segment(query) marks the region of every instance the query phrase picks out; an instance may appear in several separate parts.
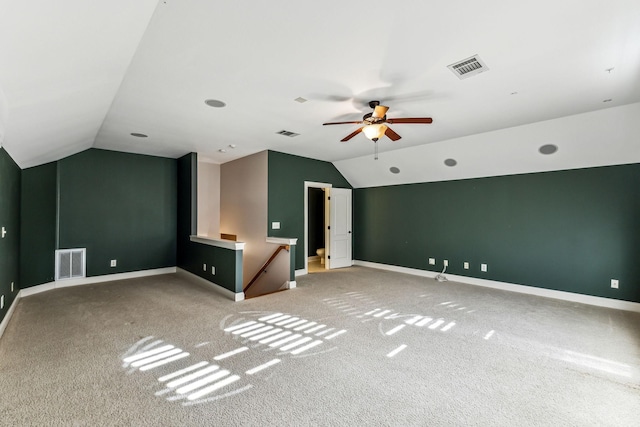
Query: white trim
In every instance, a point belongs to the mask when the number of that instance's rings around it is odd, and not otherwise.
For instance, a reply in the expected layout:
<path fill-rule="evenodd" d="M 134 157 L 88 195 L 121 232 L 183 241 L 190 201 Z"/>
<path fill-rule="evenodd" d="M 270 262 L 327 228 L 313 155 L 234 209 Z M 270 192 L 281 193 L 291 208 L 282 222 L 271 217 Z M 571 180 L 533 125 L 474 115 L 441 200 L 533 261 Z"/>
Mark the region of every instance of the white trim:
<path fill-rule="evenodd" d="M 19 291 L 13 301 L 11 305 L 7 311 L 4 318 L 3 319 L 0 323 L 0 338 L 1 340 L 3 334 L 9 323 L 14 311 L 18 304 L 19 299 L 20 301 L 22 291 Z"/>
<path fill-rule="evenodd" d="M 185 278 L 196 282 L 207 287 L 236 302 L 245 300 L 245 296 L 244 292 L 236 293 L 221 286 L 207 280 L 188 271 L 181 268 L 177 268 L 177 273 Z"/>
<path fill-rule="evenodd" d="M 473 285 L 508 291 L 521 293 L 562 300 L 597 306 L 627 311 L 640 312 L 640 303 L 581 294 L 509 283 L 470 277 L 454 275 L 446 273 L 446 277 L 450 280 L 457 282 Z M 429 271 L 383 264 L 364 261 L 355 261 L 354 265 L 402 273 L 424 277 L 434 278 L 441 273 Z"/>
<path fill-rule="evenodd" d="M 307 275 L 308 273 L 307 269 L 298 269 L 300 270 L 295 270 L 295 277 L 301 276 L 303 275 Z"/>
<path fill-rule="evenodd" d="M 309 242 L 308 235 L 308 188 L 332 188 L 332 184 L 328 183 L 315 182 L 311 181 L 305 181 L 304 184 L 304 241 L 304 255 L 308 254 L 308 246 Z M 305 261 L 303 271 L 305 272 L 300 274 L 308 274 L 308 261 Z M 298 275 L 297 270 L 295 275 Z M 326 248 L 326 241 L 325 246 Z"/>
<path fill-rule="evenodd" d="M 237 242 L 228 240 L 216 239 L 207 236 L 191 235 L 190 237 L 190 241 L 208 245 L 227 249 L 236 250 L 244 250 L 245 242 Z"/>
<path fill-rule="evenodd" d="M 22 297 L 25 297 L 54 289 L 98 283 L 135 278 L 174 273 L 176 272 L 176 267 L 166 267 L 168 268 L 163 268 L 130 272 L 88 277 L 75 279 L 67 279 L 59 281 L 46 283 L 41 285 L 25 288 L 20 291 Z"/>
<path fill-rule="evenodd" d="M 288 281 L 287 284 L 287 288 L 289 289 L 293 289 L 297 287 L 297 282 L 295 281 Z"/>
<path fill-rule="evenodd" d="M 296 238 L 292 238 L 272 237 L 266 237 L 266 243 L 280 244 L 289 245 L 296 245 L 298 239 Z"/>

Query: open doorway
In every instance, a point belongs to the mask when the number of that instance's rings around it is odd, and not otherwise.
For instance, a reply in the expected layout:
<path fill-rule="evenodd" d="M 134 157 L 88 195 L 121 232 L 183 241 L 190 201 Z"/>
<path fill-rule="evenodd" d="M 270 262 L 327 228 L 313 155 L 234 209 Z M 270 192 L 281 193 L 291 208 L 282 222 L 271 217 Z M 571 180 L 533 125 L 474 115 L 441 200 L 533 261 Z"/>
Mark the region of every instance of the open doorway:
<path fill-rule="evenodd" d="M 327 229 L 325 209 L 325 192 L 328 191 L 324 188 L 309 187 L 307 190 L 308 201 L 307 224 L 308 235 L 307 250 L 307 268 L 309 273 L 323 272 L 326 266 L 325 260 L 326 242 L 326 229 Z"/>
<path fill-rule="evenodd" d="M 322 272 L 329 268 L 328 262 L 329 246 L 329 217 L 327 195 L 333 185 L 326 183 L 313 182 L 305 181 L 304 225 L 305 239 L 304 252 L 305 256 L 304 273 L 317 272 Z"/>
<path fill-rule="evenodd" d="M 304 274 L 312 272 L 321 272 L 330 269 L 348 267 L 352 265 L 352 238 L 351 229 L 352 223 L 351 208 L 351 189 L 332 188 L 332 184 L 312 182 L 305 182 L 304 195 L 304 233 L 305 237 L 304 250 Z"/>

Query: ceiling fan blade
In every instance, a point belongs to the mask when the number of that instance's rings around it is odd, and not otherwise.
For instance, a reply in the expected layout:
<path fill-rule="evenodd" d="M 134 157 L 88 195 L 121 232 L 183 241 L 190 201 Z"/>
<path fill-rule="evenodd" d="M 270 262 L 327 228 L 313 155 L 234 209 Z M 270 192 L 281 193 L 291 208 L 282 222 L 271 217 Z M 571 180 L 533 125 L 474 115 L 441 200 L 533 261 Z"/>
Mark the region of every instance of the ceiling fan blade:
<path fill-rule="evenodd" d="M 350 134 L 342 139 L 341 142 L 345 142 L 349 140 L 361 132 L 364 127 L 360 127 L 360 128 Z"/>
<path fill-rule="evenodd" d="M 402 138 L 401 137 L 400 135 L 399 135 L 394 131 L 390 128 L 388 126 L 385 132 L 385 135 L 391 139 L 392 141 L 396 141 Z"/>
<path fill-rule="evenodd" d="M 389 107 L 381 105 L 376 105 L 378 106 L 375 106 L 372 116 L 372 117 L 379 118 L 383 118 L 386 114 L 387 110 L 388 112 Z"/>
<path fill-rule="evenodd" d="M 362 121 L 347 121 L 343 122 L 333 122 L 323 123 L 323 125 L 330 125 L 347 124 L 362 124 Z"/>
<path fill-rule="evenodd" d="M 391 119 L 387 119 L 386 122 L 392 124 L 396 124 L 400 123 L 401 124 L 413 123 L 422 124 L 429 124 L 433 122 L 432 118 L 395 118 Z"/>

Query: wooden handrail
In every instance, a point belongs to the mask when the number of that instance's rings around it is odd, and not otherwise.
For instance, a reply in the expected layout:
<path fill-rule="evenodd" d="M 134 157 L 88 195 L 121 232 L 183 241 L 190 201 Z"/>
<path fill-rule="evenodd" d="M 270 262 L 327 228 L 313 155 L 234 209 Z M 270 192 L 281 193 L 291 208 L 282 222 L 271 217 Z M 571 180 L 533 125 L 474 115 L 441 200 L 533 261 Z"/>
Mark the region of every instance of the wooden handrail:
<path fill-rule="evenodd" d="M 283 249 L 289 252 L 290 248 L 290 245 L 280 245 L 272 255 L 258 271 L 248 284 L 243 288 L 243 292 L 246 292 L 258 279 L 262 273 L 266 272 L 266 269 L 270 264 Z"/>

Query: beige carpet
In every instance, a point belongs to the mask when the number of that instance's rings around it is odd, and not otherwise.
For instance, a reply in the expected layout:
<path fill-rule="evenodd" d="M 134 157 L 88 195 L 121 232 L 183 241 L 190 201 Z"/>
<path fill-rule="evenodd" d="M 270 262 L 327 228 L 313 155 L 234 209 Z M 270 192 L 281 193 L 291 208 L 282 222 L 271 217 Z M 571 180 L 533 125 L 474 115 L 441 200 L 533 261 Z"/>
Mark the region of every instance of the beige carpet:
<path fill-rule="evenodd" d="M 171 275 L 54 290 L 22 299 L 0 343 L 0 425 L 109 425 L 154 426 L 225 425 L 350 426 L 363 425 L 637 426 L 640 412 L 640 314 L 630 313 L 356 267 L 298 277 L 298 288 L 238 303 L 226 300 L 213 291 Z"/>

